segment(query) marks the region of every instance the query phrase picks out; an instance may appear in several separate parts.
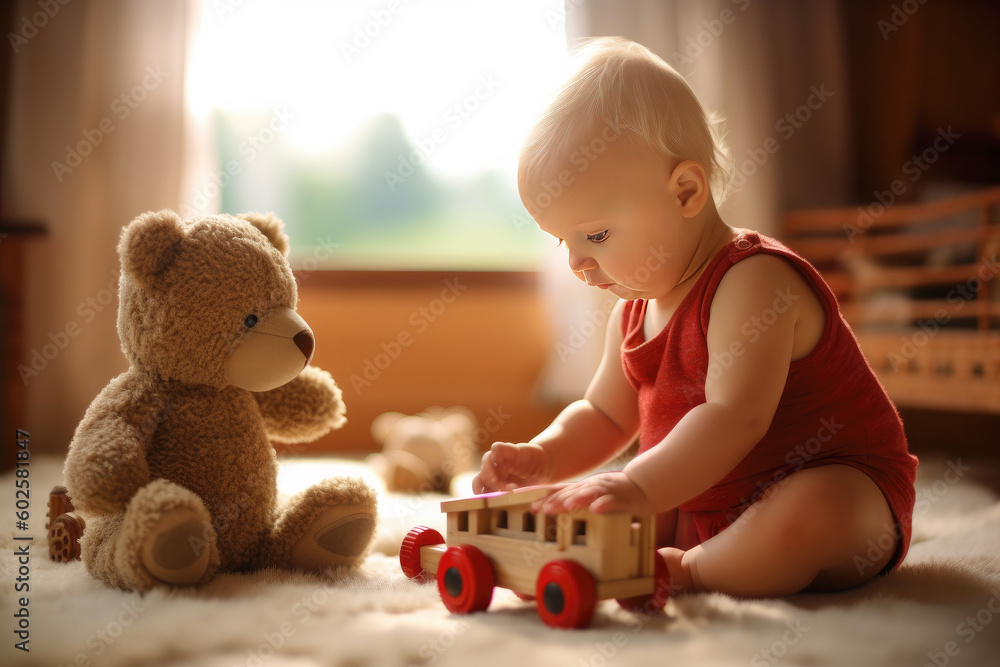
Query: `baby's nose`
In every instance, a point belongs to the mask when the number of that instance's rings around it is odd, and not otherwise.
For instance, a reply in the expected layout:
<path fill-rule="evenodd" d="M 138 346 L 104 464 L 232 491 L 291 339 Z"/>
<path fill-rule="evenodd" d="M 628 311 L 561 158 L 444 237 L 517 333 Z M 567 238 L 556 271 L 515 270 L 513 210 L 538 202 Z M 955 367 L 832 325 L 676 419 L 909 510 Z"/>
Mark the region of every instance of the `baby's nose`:
<path fill-rule="evenodd" d="M 568 259 L 570 268 L 574 272 L 578 273 L 597 269 L 598 265 L 596 261 L 593 257 L 583 254 L 578 254 L 571 251 Z"/>

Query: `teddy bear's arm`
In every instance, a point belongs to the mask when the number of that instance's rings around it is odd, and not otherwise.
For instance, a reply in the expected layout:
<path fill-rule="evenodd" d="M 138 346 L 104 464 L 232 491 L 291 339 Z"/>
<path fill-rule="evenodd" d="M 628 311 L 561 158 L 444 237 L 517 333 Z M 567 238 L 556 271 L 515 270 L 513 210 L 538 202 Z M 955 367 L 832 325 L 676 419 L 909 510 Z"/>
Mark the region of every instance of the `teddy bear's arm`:
<path fill-rule="evenodd" d="M 75 506 L 86 513 L 111 513 L 123 511 L 127 503 L 141 487 L 148 483 L 150 475 L 146 459 L 146 448 L 163 414 L 164 402 L 149 382 L 136 372 L 129 371 L 113 379 L 90 405 L 71 442 L 64 469 L 67 488 Z"/>
<path fill-rule="evenodd" d="M 268 436 L 272 441 L 284 443 L 300 443 L 312 441 L 341 426 L 346 420 L 342 392 L 329 373 L 314 366 L 307 366 L 298 376 L 288 383 L 272 390 L 253 394 L 258 402 Z"/>

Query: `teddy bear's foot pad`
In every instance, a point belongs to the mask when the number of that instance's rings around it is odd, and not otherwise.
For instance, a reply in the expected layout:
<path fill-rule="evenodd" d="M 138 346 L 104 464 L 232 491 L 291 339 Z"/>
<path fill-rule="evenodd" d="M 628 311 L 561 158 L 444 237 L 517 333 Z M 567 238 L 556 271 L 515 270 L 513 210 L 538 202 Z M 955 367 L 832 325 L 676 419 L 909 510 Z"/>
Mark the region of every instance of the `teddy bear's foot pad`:
<path fill-rule="evenodd" d="M 338 507 L 325 510 L 312 524 L 302 539 L 292 547 L 290 565 L 296 568 L 309 571 L 321 571 L 331 566 L 354 565 L 363 558 L 375 530 L 375 520 L 372 514 L 353 507 Z"/>
<path fill-rule="evenodd" d="M 192 513 L 187 511 L 180 511 L 162 518 L 144 542 L 141 554 L 142 563 L 152 575 L 165 583 L 177 585 L 191 585 L 196 583 L 204 576 L 209 564 L 210 549 L 206 537 L 209 533 L 204 523 Z"/>

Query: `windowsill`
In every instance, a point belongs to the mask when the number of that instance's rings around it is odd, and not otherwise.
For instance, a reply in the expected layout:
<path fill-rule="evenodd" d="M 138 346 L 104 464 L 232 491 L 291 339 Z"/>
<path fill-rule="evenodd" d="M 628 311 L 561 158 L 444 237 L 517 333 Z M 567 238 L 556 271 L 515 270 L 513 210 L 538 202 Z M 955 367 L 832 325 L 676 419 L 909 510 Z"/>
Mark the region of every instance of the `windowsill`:
<path fill-rule="evenodd" d="M 533 289 L 537 286 L 539 273 L 535 271 L 415 270 L 317 270 L 313 271 L 296 271 L 295 275 L 300 288 L 337 288 L 364 289 L 368 288 L 381 289 L 389 288 L 402 289 L 410 288 L 417 289 L 438 286 L 447 280 L 460 280 L 462 285 L 478 287 Z"/>

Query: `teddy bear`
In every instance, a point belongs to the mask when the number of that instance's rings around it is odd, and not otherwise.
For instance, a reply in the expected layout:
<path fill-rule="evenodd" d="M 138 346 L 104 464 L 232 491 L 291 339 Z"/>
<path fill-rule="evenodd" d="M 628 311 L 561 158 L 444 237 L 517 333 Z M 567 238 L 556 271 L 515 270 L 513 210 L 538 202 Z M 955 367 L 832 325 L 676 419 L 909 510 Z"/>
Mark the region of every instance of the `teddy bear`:
<path fill-rule="evenodd" d="M 476 459 L 475 436 L 476 424 L 474 415 L 466 409 L 458 407 L 449 408 L 431 407 L 416 415 L 407 415 L 397 412 L 382 413 L 372 421 L 371 430 L 373 438 L 383 446 L 381 452 L 369 456 L 366 461 L 385 481 L 388 490 L 400 492 L 449 491 L 452 479 L 457 475 L 472 470 Z"/>
<path fill-rule="evenodd" d="M 316 572 L 358 566 L 366 556 L 375 528 L 377 499 L 372 488 L 354 477 L 328 478 L 278 505 L 277 456 L 271 444 L 312 441 L 346 422 L 341 391 L 329 373 L 309 365 L 316 343 L 311 329 L 297 313 L 297 286 L 287 258 L 289 243 L 281 221 L 272 214 L 216 215 L 183 220 L 171 210 L 143 213 L 123 229 L 118 247 L 121 264 L 117 329 L 129 369 L 112 380 L 92 402 L 74 433 L 63 472 L 72 505 L 87 519 L 79 550 L 89 572 L 97 579 L 120 589 L 144 591 L 160 586 L 204 585 L 220 572 L 243 572 L 270 567 Z"/>

